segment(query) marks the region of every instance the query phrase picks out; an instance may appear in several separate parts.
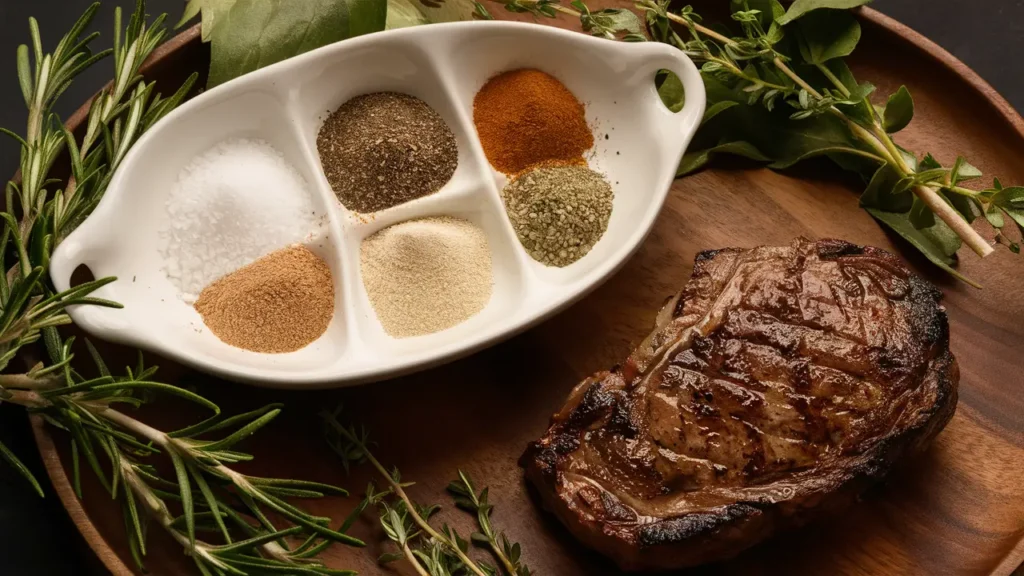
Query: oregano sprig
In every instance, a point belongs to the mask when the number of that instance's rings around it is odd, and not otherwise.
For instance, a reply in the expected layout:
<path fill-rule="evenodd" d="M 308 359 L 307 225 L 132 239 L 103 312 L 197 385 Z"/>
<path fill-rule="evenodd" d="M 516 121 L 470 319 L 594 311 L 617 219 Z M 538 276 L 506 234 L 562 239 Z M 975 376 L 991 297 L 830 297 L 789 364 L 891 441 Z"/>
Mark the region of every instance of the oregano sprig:
<path fill-rule="evenodd" d="M 894 135 L 910 123 L 915 109 L 909 89 L 903 85 L 879 106 L 870 100 L 876 89 L 870 82 L 858 82 L 843 59 L 853 53 L 860 38 L 860 25 L 849 10 L 870 0 L 823 0 L 793 3 L 788 10 L 777 0 L 731 0 L 731 19 L 741 33 L 735 35 L 706 25 L 692 6 L 673 7 L 668 0 L 639 0 L 635 7 L 643 16 L 651 39 L 677 47 L 699 64 L 707 93 L 707 110 L 691 148 L 681 161 L 677 175 L 681 177 L 703 167 L 717 155 L 730 153 L 768 164 L 772 169 L 785 169 L 805 159 L 826 155 L 842 168 L 861 174 L 867 184 L 860 205 L 882 224 L 897 233 L 940 268 L 975 286 L 979 285 L 956 272 L 957 251 L 964 243 L 982 257 L 992 254 L 994 242 L 1020 253 L 1018 241 L 1007 238 L 1005 230 L 1008 219 L 1024 234 L 1024 187 L 1004 187 L 996 181 L 992 187 L 976 191 L 961 184 L 982 175 L 961 156 L 950 166 L 942 166 L 929 154 L 915 154 L 897 145 Z M 549 18 L 561 13 L 580 18 L 584 31 L 592 30 L 584 0 L 574 0 L 570 9 L 553 0 L 507 0 L 505 9 Z M 679 82 L 663 75 L 659 90 L 670 109 L 680 107 L 683 96 Z M 994 241 L 987 240 L 970 225 L 980 215 L 996 230 Z"/>

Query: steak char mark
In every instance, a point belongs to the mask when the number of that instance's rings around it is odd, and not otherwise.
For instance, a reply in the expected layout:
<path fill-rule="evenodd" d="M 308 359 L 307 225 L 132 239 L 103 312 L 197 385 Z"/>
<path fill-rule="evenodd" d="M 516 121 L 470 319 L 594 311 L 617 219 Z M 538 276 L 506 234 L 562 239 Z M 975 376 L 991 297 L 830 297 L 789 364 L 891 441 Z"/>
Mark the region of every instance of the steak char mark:
<path fill-rule="evenodd" d="M 660 310 L 654 330 L 626 361 L 611 371 L 598 373 L 578 384 L 542 439 L 532 443 L 519 461 L 547 507 L 583 542 L 612 558 L 625 570 L 679 568 L 727 558 L 783 529 L 803 524 L 824 510 L 845 505 L 887 473 L 901 455 L 922 449 L 951 419 L 957 400 L 958 368 L 949 348 L 948 322 L 937 289 L 909 271 L 887 251 L 834 240 L 797 240 L 790 246 L 708 251 L 698 254 L 691 280 Z"/>

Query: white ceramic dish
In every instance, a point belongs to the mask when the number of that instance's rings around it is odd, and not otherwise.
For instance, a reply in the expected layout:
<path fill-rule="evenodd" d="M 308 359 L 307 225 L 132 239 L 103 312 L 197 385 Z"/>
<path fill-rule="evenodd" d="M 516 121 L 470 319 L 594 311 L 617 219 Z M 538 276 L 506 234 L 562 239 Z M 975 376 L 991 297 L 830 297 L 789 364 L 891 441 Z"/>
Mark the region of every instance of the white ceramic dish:
<path fill-rule="evenodd" d="M 68 289 L 73 271 L 83 264 L 97 277 L 118 277 L 95 295 L 125 304 L 120 310 L 86 306 L 70 310 L 74 322 L 99 338 L 142 347 L 227 378 L 280 388 L 323 388 L 374 380 L 439 364 L 494 343 L 536 323 L 572 303 L 610 276 L 638 248 L 664 204 L 677 164 L 703 116 L 705 93 L 696 68 L 680 51 L 660 43 L 620 43 L 544 26 L 501 22 L 475 22 L 423 26 L 369 35 L 331 45 L 258 71 L 207 92 L 181 106 L 144 135 L 125 159 L 95 212 L 62 243 L 51 259 L 51 274 L 57 290 Z M 335 280 L 336 313 L 325 335 L 295 353 L 269 355 L 226 346 L 205 327 L 199 315 L 179 298 L 161 268 L 158 245 L 169 190 L 181 168 L 196 155 L 228 137 L 259 137 L 275 145 L 314 188 L 314 204 L 329 216 L 323 235 L 306 244 L 330 263 Z M 475 134 L 472 118 L 473 97 L 486 80 L 499 72 L 525 67 L 542 69 L 558 78 L 586 105 L 587 119 L 595 132 L 595 146 L 588 159 L 593 168 L 606 174 L 616 194 L 607 233 L 584 258 L 566 268 L 548 268 L 531 259 L 520 245 L 506 217 L 498 192 L 506 179 L 490 168 Z M 314 140 L 325 115 L 353 96 L 376 91 L 399 91 L 423 99 L 439 113 L 457 135 L 460 163 L 451 181 L 439 193 L 378 213 L 368 221 L 348 213 L 337 200 L 322 172 Z M 494 294 L 484 310 L 458 326 L 427 336 L 397 340 L 386 335 L 377 320 L 359 277 L 360 240 L 384 227 L 408 219 L 433 215 L 458 215 L 481 226 L 489 238 L 494 266 Z M 661 105 L 653 81 L 658 69 L 669 69 L 681 77 L 687 97 L 684 109 L 674 114 Z"/>

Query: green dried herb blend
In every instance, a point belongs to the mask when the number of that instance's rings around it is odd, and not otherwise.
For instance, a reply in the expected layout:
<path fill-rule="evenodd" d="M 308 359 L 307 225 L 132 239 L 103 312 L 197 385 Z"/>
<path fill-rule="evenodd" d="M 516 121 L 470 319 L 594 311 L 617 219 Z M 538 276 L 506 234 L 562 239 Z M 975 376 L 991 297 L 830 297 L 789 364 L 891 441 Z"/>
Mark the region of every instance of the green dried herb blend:
<path fill-rule="evenodd" d="M 350 210 L 362 213 L 370 213 L 386 209 L 436 192 L 448 182 L 457 168 L 458 152 L 455 136 L 439 114 L 417 97 L 391 92 L 381 92 L 362 95 L 347 101 L 327 118 L 318 134 L 317 147 L 327 180 L 343 205 Z"/>
<path fill-rule="evenodd" d="M 538 167 L 522 174 L 504 188 L 502 194 L 507 213 L 521 243 L 533 259 L 549 266 L 563 267 L 575 262 L 588 253 L 605 232 L 612 211 L 613 191 L 602 175 L 584 166 Z"/>

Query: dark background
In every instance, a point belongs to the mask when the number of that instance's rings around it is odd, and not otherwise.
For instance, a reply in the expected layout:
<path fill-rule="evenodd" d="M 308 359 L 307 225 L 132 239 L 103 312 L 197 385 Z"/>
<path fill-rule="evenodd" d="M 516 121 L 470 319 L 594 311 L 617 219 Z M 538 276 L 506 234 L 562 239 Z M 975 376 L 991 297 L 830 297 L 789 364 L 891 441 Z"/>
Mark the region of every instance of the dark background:
<path fill-rule="evenodd" d="M 1024 110 L 1024 75 L 1017 59 L 1024 51 L 1024 0 L 876 0 L 873 7 L 907 24 L 943 46 L 985 78 L 1019 110 Z M 53 490 L 45 484 L 46 498 L 38 498 L 23 479 L 0 461 L 0 575 L 33 576 L 99 574 L 105 573 L 71 523 Z M 91 1 L 85 0 L 0 0 L 0 125 L 20 134 L 25 130 L 26 112 L 17 79 L 15 56 L 17 45 L 29 42 L 28 17 L 38 18 L 45 50 L 50 50 Z M 0 405 L 0 439 L 27 462 L 44 484 L 47 478 L 39 461 L 23 411 L 18 407 Z M 107 60 L 79 78 L 63 97 L 56 110 L 64 119 L 112 76 L 112 64 Z M 114 7 L 120 5 L 130 14 L 135 2 L 128 0 L 105 0 L 93 24 L 104 35 L 93 45 L 97 49 L 109 46 Z M 5 180 L 16 171 L 20 156 L 15 142 L 0 135 L 0 180 Z M 185 0 L 149 0 L 149 13 L 168 12 L 172 24 L 179 17 Z"/>

